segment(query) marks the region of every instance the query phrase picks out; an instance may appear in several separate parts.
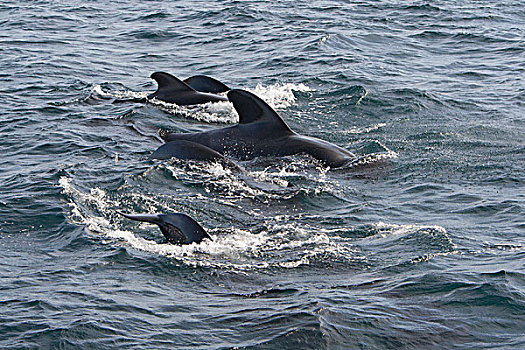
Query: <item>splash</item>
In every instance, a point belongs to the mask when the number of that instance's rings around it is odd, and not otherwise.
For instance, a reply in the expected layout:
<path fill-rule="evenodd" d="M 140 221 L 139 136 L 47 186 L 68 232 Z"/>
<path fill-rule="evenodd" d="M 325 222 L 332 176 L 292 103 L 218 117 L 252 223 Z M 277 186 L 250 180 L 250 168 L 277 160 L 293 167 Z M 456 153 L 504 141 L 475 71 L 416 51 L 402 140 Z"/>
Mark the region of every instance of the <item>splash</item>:
<path fill-rule="evenodd" d="M 75 223 L 86 227 L 86 231 L 93 235 L 104 238 L 103 243 L 125 247 L 175 259 L 183 264 L 194 267 L 209 267 L 241 271 L 272 268 L 293 268 L 314 263 L 329 256 L 335 259 L 362 259 L 355 256 L 357 251 L 348 246 L 343 248 L 340 243 L 334 242 L 327 235 L 312 227 L 299 227 L 287 217 L 280 217 L 268 219 L 263 228 L 255 233 L 239 228 L 231 227 L 207 228 L 213 239 L 194 244 L 180 246 L 161 243 L 140 236 L 144 231 L 157 232 L 157 226 L 141 223 L 130 223 L 116 214 L 113 208 L 121 206 L 122 199 L 113 199 L 103 190 L 96 188 L 84 192 L 75 187 L 70 178 L 64 176 L 58 181 L 62 191 L 68 198 L 71 209 L 70 220 Z M 134 194 L 126 193 L 121 196 L 134 196 Z M 148 205 L 149 210 L 155 210 Z M 130 231 L 130 226 L 135 228 Z"/>
<path fill-rule="evenodd" d="M 155 99 L 151 99 L 149 103 L 167 113 L 185 118 L 192 119 L 208 123 L 219 123 L 230 124 L 237 123 L 239 119 L 237 114 L 231 103 L 227 102 L 217 102 L 191 106 L 180 106 L 173 103 L 169 103 Z M 278 83 L 266 86 L 259 84 L 253 89 L 245 89 L 255 94 L 266 102 L 273 108 L 278 110 L 287 108 L 297 102 L 293 91 L 303 92 L 312 91 L 309 87 L 303 84 L 283 83 Z M 92 90 L 92 95 L 96 95 L 106 99 L 138 99 L 147 97 L 151 92 L 137 92 L 129 90 L 115 90 L 105 89 L 100 85 L 95 85 Z"/>
<path fill-rule="evenodd" d="M 373 153 L 358 157 L 358 158 L 352 161 L 337 169 L 340 171 L 373 165 L 380 162 L 392 159 L 395 159 L 399 156 L 396 152 L 389 150 L 390 151 Z"/>
<path fill-rule="evenodd" d="M 217 123 L 230 124 L 238 122 L 238 116 L 234 109 L 232 104 L 226 101 L 224 102 L 210 102 L 205 104 L 189 106 L 180 106 L 176 104 L 165 102 L 157 99 L 153 99 L 149 101 L 149 103 L 159 109 L 167 113 L 181 117 L 207 123 Z"/>
<path fill-rule="evenodd" d="M 447 233 L 446 229 L 440 226 L 436 225 L 428 225 L 430 226 L 411 224 L 400 225 L 398 224 L 390 224 L 382 222 L 378 222 L 373 224 L 370 224 L 370 228 L 378 233 L 381 237 L 385 237 L 395 235 L 405 235 L 416 231 L 420 231 L 423 233 L 427 233 L 430 235 L 440 235 L 444 236 L 450 245 L 453 245 Z"/>
<path fill-rule="evenodd" d="M 284 84 L 278 83 L 272 85 L 266 86 L 259 84 L 253 89 L 246 89 L 253 93 L 262 99 L 267 103 L 274 109 L 284 109 L 292 105 L 296 102 L 296 98 L 293 92 L 295 91 L 300 92 L 306 92 L 313 91 L 309 87 L 303 84 L 299 84 L 287 83 Z"/>
<path fill-rule="evenodd" d="M 338 133 L 343 134 L 363 134 L 370 133 L 370 132 L 378 130 L 389 125 L 388 123 L 379 123 L 366 127 L 360 127 L 362 128 L 357 127 L 353 127 L 348 130 L 338 131 Z"/>
<path fill-rule="evenodd" d="M 256 199 L 263 202 L 268 202 L 273 199 L 281 199 L 288 198 L 294 194 L 294 190 L 287 190 L 288 182 L 284 179 L 280 178 L 277 174 L 268 173 L 263 171 L 254 173 L 250 172 L 235 172 L 219 163 L 205 163 L 181 161 L 175 159 L 168 163 L 163 163 L 158 166 L 169 171 L 175 180 L 201 185 L 207 193 L 213 192 L 217 193 L 221 193 L 221 197 L 233 199 Z"/>
<path fill-rule="evenodd" d="M 436 257 L 449 255 L 458 253 L 455 245 L 444 227 L 436 225 L 423 225 L 407 224 L 401 225 L 379 222 L 369 225 L 368 231 L 371 235 L 363 240 L 363 246 L 376 247 L 380 246 L 383 249 L 375 249 L 382 264 L 386 266 L 393 266 L 407 263 L 411 264 L 418 263 L 427 262 Z"/>
<path fill-rule="evenodd" d="M 92 94 L 97 95 L 103 98 L 108 99 L 133 99 L 137 98 L 138 99 L 147 97 L 150 94 L 147 92 L 137 92 L 129 90 L 108 90 L 104 89 L 101 85 L 97 84 L 92 88 Z"/>
<path fill-rule="evenodd" d="M 264 203 L 290 199 L 300 194 L 313 195 L 319 195 L 325 193 L 338 196 L 342 191 L 337 182 L 329 176 L 330 168 L 322 165 L 317 161 L 305 156 L 293 156 L 280 159 L 280 162 L 260 169 L 259 161 L 264 162 L 264 159 L 250 161 L 250 168 L 257 168 L 261 170 L 245 170 L 241 172 L 233 171 L 219 163 L 196 162 L 173 159 L 168 162 L 163 162 L 158 165 L 158 170 L 167 169 L 175 180 L 199 186 L 207 193 L 220 193 L 220 197 L 215 196 L 212 200 L 229 199 L 228 204 L 233 200 L 251 199 Z"/>
<path fill-rule="evenodd" d="M 138 207 L 137 212 L 156 212 L 173 211 L 172 204 L 163 203 L 156 199 L 157 195 L 130 192 L 130 187 L 122 188 L 123 192 L 110 195 L 100 188 L 94 188 L 84 192 L 75 187 L 70 178 L 63 176 L 59 181 L 62 191 L 68 198 L 71 209 L 70 220 L 77 224 L 85 226 L 88 233 L 103 238 L 103 244 L 116 245 L 173 259 L 182 264 L 194 267 L 206 267 L 240 271 L 275 268 L 293 269 L 302 266 L 340 262 L 371 265 L 375 261 L 381 266 L 394 266 L 407 263 L 418 263 L 428 261 L 435 257 L 456 253 L 456 248 L 444 227 L 433 225 L 399 225 L 380 222 L 362 227 L 346 226 L 332 230 L 321 228 L 305 223 L 299 223 L 294 215 L 281 215 L 265 217 L 263 213 L 252 213 L 260 224 L 251 232 L 242 228 L 227 226 L 208 228 L 205 219 L 200 219 L 201 223 L 214 238 L 200 243 L 180 246 L 162 243 L 143 237 L 153 234 L 162 239 L 157 227 L 153 225 L 142 223 L 130 223 L 115 213 L 115 209 L 119 209 L 131 200 Z M 229 176 L 232 172 L 215 164 L 209 170 L 218 176 Z M 176 171 L 176 176 L 180 176 L 184 173 Z"/>

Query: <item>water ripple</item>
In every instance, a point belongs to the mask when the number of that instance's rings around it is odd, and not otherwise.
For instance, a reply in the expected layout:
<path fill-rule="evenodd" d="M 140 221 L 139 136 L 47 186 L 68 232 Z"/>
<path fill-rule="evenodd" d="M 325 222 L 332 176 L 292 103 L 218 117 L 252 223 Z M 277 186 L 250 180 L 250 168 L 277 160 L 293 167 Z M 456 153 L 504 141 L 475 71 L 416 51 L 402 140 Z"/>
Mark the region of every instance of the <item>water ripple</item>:
<path fill-rule="evenodd" d="M 7 2 L 0 5 L 0 75 L 2 155 L 0 162 L 0 193 L 1 299 L 0 348 L 412 348 L 523 348 L 524 289 L 523 146 L 523 4 L 517 1 L 463 3 L 437 2 L 355 2 L 297 1 L 293 3 L 234 0 L 214 2 L 74 2 Z M 113 105 L 114 98 L 143 97 L 156 89 L 149 76 L 153 71 L 166 71 L 182 78 L 197 74 L 211 75 L 233 87 L 251 90 L 273 106 L 294 131 L 331 141 L 358 154 L 363 163 L 335 172 L 305 157 L 262 158 L 238 164 L 247 171 L 239 174 L 219 165 L 184 162 L 151 162 L 148 157 L 160 144 L 158 130 L 195 133 L 238 121 L 229 102 L 190 108 L 161 103 Z M 166 245 L 156 226 L 129 222 L 114 212 L 184 212 L 198 220 L 216 240 L 183 247 Z"/>

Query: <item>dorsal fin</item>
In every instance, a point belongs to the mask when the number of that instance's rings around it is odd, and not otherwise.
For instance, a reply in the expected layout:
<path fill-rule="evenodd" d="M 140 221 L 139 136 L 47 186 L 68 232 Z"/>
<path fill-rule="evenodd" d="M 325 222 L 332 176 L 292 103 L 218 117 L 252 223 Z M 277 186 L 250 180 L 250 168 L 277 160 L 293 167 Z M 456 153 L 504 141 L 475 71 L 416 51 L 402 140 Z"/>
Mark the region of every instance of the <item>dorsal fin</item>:
<path fill-rule="evenodd" d="M 233 103 L 235 109 L 239 116 L 239 124 L 245 124 L 262 121 L 272 122 L 280 126 L 280 128 L 291 132 L 290 128 L 287 125 L 275 111 L 265 102 L 254 94 L 244 90 L 235 89 L 229 91 L 227 95 L 229 100 Z"/>
<path fill-rule="evenodd" d="M 162 90 L 179 91 L 196 91 L 192 87 L 170 74 L 165 72 L 156 72 L 151 74 L 151 78 L 157 82 L 158 86 L 156 93 Z"/>
<path fill-rule="evenodd" d="M 211 77 L 203 75 L 198 75 L 187 78 L 183 81 L 194 89 L 201 92 L 212 93 L 221 93 L 229 91 L 231 89 L 227 85 Z"/>

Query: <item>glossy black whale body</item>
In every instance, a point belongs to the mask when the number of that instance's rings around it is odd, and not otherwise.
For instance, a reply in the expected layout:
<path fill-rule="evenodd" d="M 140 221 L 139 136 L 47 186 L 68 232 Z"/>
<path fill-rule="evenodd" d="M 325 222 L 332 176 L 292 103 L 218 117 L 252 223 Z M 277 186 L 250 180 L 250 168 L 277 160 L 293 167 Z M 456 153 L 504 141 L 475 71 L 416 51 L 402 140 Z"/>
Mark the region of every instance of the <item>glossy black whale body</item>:
<path fill-rule="evenodd" d="M 229 90 L 227 86 L 220 82 L 212 78 L 200 75 L 191 77 L 183 81 L 168 73 L 162 72 L 155 72 L 150 77 L 157 82 L 158 86 L 157 90 L 153 93 L 147 96 L 147 100 L 156 99 L 170 103 L 174 103 L 178 105 L 191 105 L 202 104 L 210 102 L 229 101 L 226 97 L 216 94 L 221 92 L 225 92 Z"/>
<path fill-rule="evenodd" d="M 113 103 L 146 103 L 150 100 L 155 99 L 170 103 L 175 103 L 179 105 L 188 105 L 201 104 L 211 102 L 228 101 L 226 97 L 216 94 L 226 92 L 231 89 L 221 82 L 211 77 L 203 75 L 198 75 L 190 77 L 182 81 L 168 73 L 162 72 L 154 72 L 151 76 L 158 84 L 158 90 L 146 97 L 136 98 L 122 98 L 113 100 Z"/>
<path fill-rule="evenodd" d="M 146 222 L 158 225 L 162 233 L 170 244 L 184 244 L 199 243 L 206 238 L 211 239 L 207 232 L 192 218 L 185 214 L 179 213 L 157 214 L 142 214 L 138 215 L 126 214 L 119 212 L 119 214 L 129 219 L 137 221 Z"/>
<path fill-rule="evenodd" d="M 223 93 L 228 91 L 231 89 L 227 85 L 211 77 L 203 75 L 196 75 L 183 80 L 184 84 L 185 83 L 195 90 L 202 92 L 215 94 L 219 93 Z"/>
<path fill-rule="evenodd" d="M 221 159 L 227 156 L 245 160 L 260 156 L 273 156 L 278 157 L 303 153 L 311 156 L 334 168 L 343 166 L 356 160 L 356 155 L 338 146 L 323 140 L 298 134 L 292 131 L 274 110 L 260 98 L 247 91 L 235 89 L 228 92 L 228 98 L 232 103 L 239 116 L 239 124 L 230 127 L 195 133 L 171 133 L 162 136 L 166 143 L 154 152 L 151 157 L 155 159 L 167 159 L 174 157 L 182 159 L 205 160 Z"/>

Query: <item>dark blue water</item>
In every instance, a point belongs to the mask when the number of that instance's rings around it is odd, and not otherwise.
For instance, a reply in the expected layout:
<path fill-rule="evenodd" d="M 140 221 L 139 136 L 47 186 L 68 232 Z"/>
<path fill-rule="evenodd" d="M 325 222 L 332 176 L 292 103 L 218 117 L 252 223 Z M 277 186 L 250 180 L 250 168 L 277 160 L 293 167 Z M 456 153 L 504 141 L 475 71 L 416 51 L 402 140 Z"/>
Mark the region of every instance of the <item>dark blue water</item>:
<path fill-rule="evenodd" d="M 13 1 L 0 3 L 0 152 L 0 348 L 275 349 L 418 349 L 422 348 L 525 349 L 525 136 L 525 8 L 522 1 L 468 2 L 336 1 Z M 238 162 L 261 188 L 221 165 L 177 161 L 152 163 L 147 156 L 161 144 L 157 136 L 159 128 L 178 132 L 206 130 L 234 123 L 237 117 L 229 103 L 186 108 L 163 104 L 111 104 L 113 97 L 143 96 L 157 89 L 149 74 L 164 70 L 182 78 L 206 73 L 233 87 L 251 90 L 269 102 L 295 131 L 333 142 L 369 159 L 362 166 L 335 172 L 303 156 Z M 179 211 L 196 218 L 214 237 L 213 242 L 181 247 L 166 245 L 156 227 L 122 219 L 114 210 L 137 213 Z"/>

